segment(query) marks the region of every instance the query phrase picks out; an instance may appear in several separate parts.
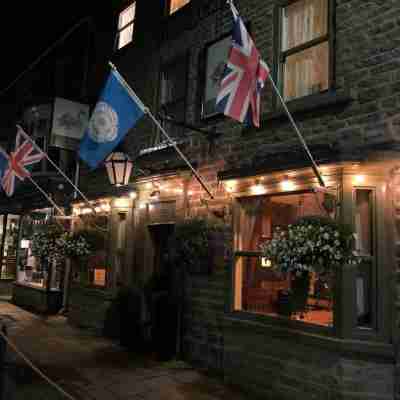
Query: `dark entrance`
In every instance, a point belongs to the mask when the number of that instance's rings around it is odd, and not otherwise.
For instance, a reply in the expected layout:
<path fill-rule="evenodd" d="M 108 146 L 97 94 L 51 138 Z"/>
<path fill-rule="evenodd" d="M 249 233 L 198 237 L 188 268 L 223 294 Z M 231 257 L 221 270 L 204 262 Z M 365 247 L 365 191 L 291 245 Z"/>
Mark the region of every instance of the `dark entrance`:
<path fill-rule="evenodd" d="M 173 358 L 176 354 L 179 295 L 178 278 L 177 272 L 174 267 L 170 262 L 168 242 L 174 228 L 173 222 L 168 224 L 159 224 L 149 225 L 154 247 L 154 252 L 153 275 L 150 280 L 149 295 L 152 325 L 151 331 L 153 347 L 159 359 L 166 360 Z"/>

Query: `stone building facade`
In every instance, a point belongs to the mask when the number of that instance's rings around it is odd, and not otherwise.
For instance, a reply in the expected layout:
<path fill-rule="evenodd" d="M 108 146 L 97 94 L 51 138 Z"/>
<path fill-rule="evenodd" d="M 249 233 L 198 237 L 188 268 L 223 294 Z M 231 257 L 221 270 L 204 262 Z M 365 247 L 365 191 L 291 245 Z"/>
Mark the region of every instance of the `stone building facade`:
<path fill-rule="evenodd" d="M 195 178 L 170 148 L 162 147 L 159 133 L 146 117 L 127 135 L 122 147 L 145 173 L 131 182 L 138 196 L 133 200 L 123 195 L 124 204 L 111 200 L 114 214 L 129 213 L 127 221 L 130 231 L 124 239 L 125 256 L 116 273 L 115 261 L 110 261 L 109 287 L 114 290 L 121 279 L 136 284 L 146 282 L 155 270 L 161 232 L 168 225 L 192 216 L 218 219 L 231 226 L 233 252 L 227 252 L 208 275 L 189 276 L 185 288 L 183 352 L 186 359 L 221 373 L 226 380 L 264 398 L 389 399 L 399 399 L 397 345 L 398 338 L 397 249 L 399 237 L 399 166 L 400 76 L 399 27 L 400 5 L 397 1 L 319 0 L 276 1 L 272 0 L 236 0 L 236 5 L 272 75 L 282 89 L 300 129 L 318 163 L 328 190 L 320 189 L 317 180 L 290 124 L 268 82 L 262 93 L 261 128 L 248 128 L 230 119 L 215 114 L 207 101 L 212 101 L 212 90 L 205 90 L 218 66 L 218 55 L 232 28 L 232 17 L 228 6 L 221 0 L 186 1 L 174 14 L 167 10 L 175 1 L 149 3 L 136 0 L 132 42 L 114 51 L 113 62 L 141 99 L 159 117 L 171 116 L 187 125 L 183 128 L 164 119 L 165 125 L 210 187 L 214 198 L 210 199 Z M 364 268 L 342 268 L 332 282 L 315 276 L 331 291 L 304 316 L 288 319 L 276 311 L 278 286 L 285 284 L 261 265 L 261 257 L 257 252 L 259 240 L 270 235 L 272 227 L 290 222 L 293 218 L 318 213 L 333 215 L 354 227 Z M 93 173 L 81 172 L 81 185 L 95 199 L 105 195 L 108 183 L 104 170 Z M 87 308 L 72 300 L 71 315 L 83 322 Z M 115 21 L 130 4 L 123 1 L 115 13 Z M 203 128 L 208 135 L 190 129 L 188 125 Z M 326 206 L 333 196 L 334 206 Z"/>

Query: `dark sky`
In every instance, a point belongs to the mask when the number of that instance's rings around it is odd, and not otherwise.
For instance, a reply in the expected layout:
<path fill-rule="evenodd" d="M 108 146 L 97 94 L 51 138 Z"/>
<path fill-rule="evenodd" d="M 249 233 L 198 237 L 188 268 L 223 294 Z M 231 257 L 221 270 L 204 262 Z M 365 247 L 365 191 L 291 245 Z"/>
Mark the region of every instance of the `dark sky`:
<path fill-rule="evenodd" d="M 7 7 L 7 13 L 2 12 L 2 22 L 0 25 L 2 64 L 0 78 L 0 91 L 5 87 L 49 46 L 60 37 L 72 26 L 82 18 L 93 13 L 93 8 L 97 7 L 95 14 L 103 13 L 105 9 L 99 9 L 98 2 L 76 1 L 33 2 L 34 6 L 26 6 L 31 2 L 14 2 L 15 4 Z"/>

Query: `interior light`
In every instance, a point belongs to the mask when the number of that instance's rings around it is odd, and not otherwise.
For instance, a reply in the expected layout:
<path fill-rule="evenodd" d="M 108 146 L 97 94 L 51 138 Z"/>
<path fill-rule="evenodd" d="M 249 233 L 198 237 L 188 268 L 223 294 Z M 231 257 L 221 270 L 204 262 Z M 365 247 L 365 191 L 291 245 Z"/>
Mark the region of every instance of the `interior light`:
<path fill-rule="evenodd" d="M 22 239 L 21 242 L 21 248 L 24 249 L 28 249 L 30 244 L 30 240 L 24 239 Z"/>
<path fill-rule="evenodd" d="M 129 205 L 129 199 L 125 197 L 121 197 L 114 200 L 114 203 L 115 207 L 120 207 L 120 208 L 124 207 L 128 207 Z"/>
<path fill-rule="evenodd" d="M 284 191 L 293 191 L 295 189 L 295 185 L 294 182 L 288 179 L 286 179 L 281 182 L 281 186 Z"/>
<path fill-rule="evenodd" d="M 132 191 L 129 193 L 129 197 L 132 199 L 136 199 L 137 197 L 137 193 L 136 191 Z"/>
<path fill-rule="evenodd" d="M 84 208 L 81 210 L 81 214 L 88 214 L 92 212 L 92 209 L 90 208 Z"/>
<path fill-rule="evenodd" d="M 261 266 L 264 268 L 268 268 L 272 267 L 272 261 L 269 259 L 265 257 L 262 257 L 261 260 Z"/>
<path fill-rule="evenodd" d="M 353 178 L 353 183 L 356 184 L 361 184 L 365 182 L 365 176 L 363 175 L 355 175 Z"/>
<path fill-rule="evenodd" d="M 264 194 L 266 190 L 264 185 L 263 185 L 257 180 L 256 180 L 254 185 L 252 185 L 250 189 L 253 194 L 257 195 Z"/>
<path fill-rule="evenodd" d="M 111 209 L 110 205 L 106 203 L 101 205 L 101 209 L 106 212 L 109 212 Z"/>

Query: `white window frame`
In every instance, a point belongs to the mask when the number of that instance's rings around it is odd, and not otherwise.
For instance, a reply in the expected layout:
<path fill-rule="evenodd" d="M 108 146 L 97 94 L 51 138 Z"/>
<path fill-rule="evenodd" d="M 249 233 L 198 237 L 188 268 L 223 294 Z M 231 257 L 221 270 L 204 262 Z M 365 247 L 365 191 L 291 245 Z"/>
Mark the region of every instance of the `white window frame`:
<path fill-rule="evenodd" d="M 136 13 L 136 0 L 130 4 L 130 5 L 126 7 L 119 13 L 118 18 L 118 30 L 116 38 L 116 49 L 117 51 L 123 48 L 127 45 L 133 41 Z M 132 19 L 129 19 L 128 22 L 121 26 L 121 22 L 123 18 L 124 13 L 129 13 L 132 8 L 133 10 L 133 15 Z M 127 38 L 126 41 L 121 44 L 121 34 L 129 32 L 130 29 L 130 37 Z"/>

